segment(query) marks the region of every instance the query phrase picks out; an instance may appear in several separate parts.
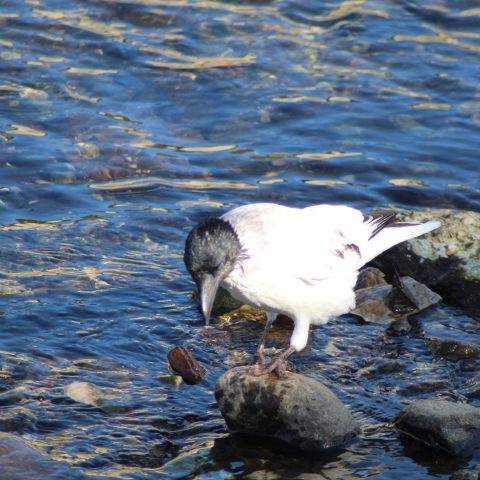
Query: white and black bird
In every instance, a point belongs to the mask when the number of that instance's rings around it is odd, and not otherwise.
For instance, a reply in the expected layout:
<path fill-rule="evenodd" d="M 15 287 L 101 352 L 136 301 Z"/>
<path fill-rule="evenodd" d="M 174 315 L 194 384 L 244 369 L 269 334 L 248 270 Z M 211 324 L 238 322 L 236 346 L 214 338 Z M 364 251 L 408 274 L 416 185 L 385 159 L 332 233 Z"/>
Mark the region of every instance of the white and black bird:
<path fill-rule="evenodd" d="M 355 307 L 355 286 L 359 269 L 382 252 L 401 242 L 419 236 L 439 227 L 441 223 L 435 220 L 424 223 L 394 223 L 395 213 L 377 217 L 365 216 L 358 210 L 345 206 L 319 205 L 301 209 L 266 203 L 255 203 L 234 208 L 220 217 L 207 220 L 194 227 L 186 240 L 184 261 L 199 290 L 201 309 L 207 325 L 217 290 L 221 285 L 241 302 L 265 310 L 268 320 L 256 353 L 256 363 L 252 372 L 258 375 L 282 370 L 288 356 L 303 349 L 307 343 L 310 325 L 325 324 L 332 318 L 348 312 Z M 270 326 L 279 313 L 294 319 L 294 326 L 289 347 L 268 364 L 264 363 L 263 350 Z"/>

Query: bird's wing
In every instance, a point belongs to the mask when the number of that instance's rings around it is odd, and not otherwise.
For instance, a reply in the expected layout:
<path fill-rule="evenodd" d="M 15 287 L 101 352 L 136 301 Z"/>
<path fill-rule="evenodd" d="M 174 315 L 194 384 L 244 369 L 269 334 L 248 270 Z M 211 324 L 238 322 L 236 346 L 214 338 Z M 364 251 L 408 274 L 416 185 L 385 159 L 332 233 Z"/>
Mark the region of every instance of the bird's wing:
<path fill-rule="evenodd" d="M 354 271 L 362 265 L 359 241 L 367 242 L 370 230 L 364 226 L 364 217 L 360 211 L 348 207 L 323 205 L 299 209 L 270 204 L 251 204 L 234 209 L 221 217 L 231 222 L 238 234 L 247 256 L 253 259 L 251 263 L 261 268 L 280 272 L 284 275 L 294 276 L 308 283 L 320 281 L 345 271 Z"/>
<path fill-rule="evenodd" d="M 392 246 L 403 241 L 426 233 L 440 226 L 439 222 L 431 221 L 424 224 L 412 223 L 394 223 L 395 214 L 388 214 L 375 217 L 366 217 L 358 210 L 344 206 L 320 205 L 299 209 L 272 204 L 261 203 L 245 205 L 232 210 L 222 217 L 231 222 L 238 234 L 246 255 L 252 259 L 251 265 L 256 265 L 260 268 L 299 278 L 306 282 L 316 282 L 335 276 L 353 272 L 378 255 Z"/>

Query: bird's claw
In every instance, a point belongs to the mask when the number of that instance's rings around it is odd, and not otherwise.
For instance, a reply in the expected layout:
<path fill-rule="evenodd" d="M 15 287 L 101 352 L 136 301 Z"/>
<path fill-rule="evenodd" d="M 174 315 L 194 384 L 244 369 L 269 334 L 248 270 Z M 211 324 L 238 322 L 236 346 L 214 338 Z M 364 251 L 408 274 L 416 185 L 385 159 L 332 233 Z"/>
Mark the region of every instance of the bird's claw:
<path fill-rule="evenodd" d="M 277 358 L 268 364 L 260 363 L 256 363 L 249 368 L 249 373 L 255 376 L 260 376 L 268 374 L 273 372 L 279 377 L 283 375 L 287 371 L 288 363 L 285 359 L 281 358 Z"/>

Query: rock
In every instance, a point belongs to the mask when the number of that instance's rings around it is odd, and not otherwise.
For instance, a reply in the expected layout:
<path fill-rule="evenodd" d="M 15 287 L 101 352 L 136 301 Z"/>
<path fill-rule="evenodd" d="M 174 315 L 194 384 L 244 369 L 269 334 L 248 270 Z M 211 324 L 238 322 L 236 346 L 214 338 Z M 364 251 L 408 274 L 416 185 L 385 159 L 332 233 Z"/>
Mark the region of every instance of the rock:
<path fill-rule="evenodd" d="M 453 339 L 437 338 L 431 338 L 426 340 L 432 351 L 433 355 L 445 358 L 451 360 L 461 360 L 480 356 L 480 347 L 468 343 Z"/>
<path fill-rule="evenodd" d="M 166 462 L 172 458 L 178 451 L 178 447 L 171 441 L 167 439 L 163 439 L 156 443 L 144 451 L 125 451 L 120 453 L 117 462 L 120 464 L 131 467 L 150 468 L 148 469 L 160 468 Z"/>
<path fill-rule="evenodd" d="M 40 479 L 59 480 L 67 478 L 73 480 L 88 478 L 77 470 L 71 467 L 66 463 L 54 460 L 35 449 L 29 446 L 19 437 L 14 435 L 2 433 L 0 436 L 0 468 L 2 480 L 36 480 Z"/>
<path fill-rule="evenodd" d="M 402 317 L 398 314 L 393 312 L 390 306 L 390 294 L 393 286 L 386 284 L 377 284 L 373 286 L 360 289 L 356 291 L 356 308 L 350 312 L 360 317 L 367 322 L 381 324 L 391 323 Z M 421 283 L 408 276 L 403 276 L 401 280 L 415 301 L 417 309 L 409 313 L 409 315 L 418 313 L 423 310 L 437 303 L 441 300 L 440 296 Z"/>
<path fill-rule="evenodd" d="M 107 389 L 102 388 L 102 389 L 90 383 L 76 381 L 69 384 L 65 387 L 64 392 L 67 396 L 76 402 L 82 403 L 86 405 L 94 406 L 99 408 L 106 413 L 119 413 L 126 412 L 134 408 L 130 405 L 125 404 L 124 400 L 118 398 L 115 393 L 108 392 Z"/>
<path fill-rule="evenodd" d="M 0 430 L 4 432 L 14 432 L 18 433 L 31 432 L 35 431 L 38 420 L 32 411 L 27 408 L 20 406 L 17 407 L 9 408 L 0 413 Z"/>
<path fill-rule="evenodd" d="M 199 362 L 195 360 L 190 351 L 184 347 L 175 347 L 168 352 L 168 361 L 173 371 L 180 375 L 187 384 L 195 384 L 204 379 L 206 372 L 205 368 L 200 365 Z"/>
<path fill-rule="evenodd" d="M 477 465 L 471 469 L 462 469 L 457 471 L 451 475 L 450 480 L 480 480 L 480 464 L 478 465 Z"/>
<path fill-rule="evenodd" d="M 221 412 L 228 426 L 232 430 L 276 438 L 303 450 L 317 452 L 344 445 L 358 434 L 359 428 L 349 411 L 331 391 L 319 382 L 305 376 L 289 372 L 281 377 L 272 374 L 255 377 L 249 373 L 249 367 L 237 367 L 226 372 L 217 381 L 215 395 Z"/>
<path fill-rule="evenodd" d="M 65 394 L 70 398 L 76 402 L 82 403 L 87 405 L 96 406 L 98 405 L 101 394 L 99 389 L 93 385 L 87 382 L 82 382 L 76 381 L 67 385 L 64 390 Z"/>
<path fill-rule="evenodd" d="M 355 290 L 367 288 L 380 285 L 387 285 L 388 283 L 385 279 L 385 274 L 377 268 L 373 267 L 367 267 L 360 270 L 356 283 Z"/>
<path fill-rule="evenodd" d="M 474 447 L 478 448 L 480 444 L 480 409 L 469 405 L 442 400 L 419 400 L 413 402 L 401 411 L 394 420 L 395 427 L 400 431 L 426 444 L 454 455 L 468 455 Z"/>
<path fill-rule="evenodd" d="M 442 209 L 419 212 L 400 212 L 398 218 L 402 221 L 424 221 L 438 218 L 442 223 L 442 227 L 428 234 L 402 243 L 385 252 L 379 259 L 388 262 L 392 261 L 397 264 L 401 272 L 407 272 L 413 277 L 432 288 L 441 295 L 446 303 L 464 308 L 475 314 L 480 313 L 480 242 L 480 213 L 468 211 L 458 211 Z"/>
<path fill-rule="evenodd" d="M 422 321 L 425 340 L 435 357 L 441 357 L 452 361 L 463 360 L 476 357 L 480 357 L 480 344 L 479 340 L 480 328 L 479 322 L 471 318 L 456 311 L 455 309 L 450 308 L 448 309 L 433 309 L 420 317 Z"/>
<path fill-rule="evenodd" d="M 217 293 L 212 309 L 212 314 L 218 316 L 234 310 L 242 306 L 242 303 L 236 299 L 224 288 L 220 287 L 217 292 Z"/>

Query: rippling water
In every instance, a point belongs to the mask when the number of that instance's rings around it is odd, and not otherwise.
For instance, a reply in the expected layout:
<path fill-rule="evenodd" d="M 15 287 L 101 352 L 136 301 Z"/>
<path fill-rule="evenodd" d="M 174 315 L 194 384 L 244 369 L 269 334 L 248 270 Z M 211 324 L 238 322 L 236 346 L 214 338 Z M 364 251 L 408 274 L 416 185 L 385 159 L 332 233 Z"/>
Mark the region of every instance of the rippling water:
<path fill-rule="evenodd" d="M 365 210 L 381 206 L 480 209 L 479 153 L 480 149 L 480 10 L 476 1 L 401 2 L 353 0 L 345 2 L 164 0 L 101 1 L 0 1 L 0 320 L 0 403 L 14 421 L 0 423 L 52 458 L 66 463 L 62 475 L 108 478 L 308 478 L 398 478 L 400 473 L 417 478 L 444 478 L 469 460 L 450 459 L 403 444 L 387 425 L 395 413 L 411 399 L 434 395 L 478 402 L 478 361 L 454 362 L 433 358 L 421 335 L 385 339 L 379 326 L 361 325 L 349 318 L 341 318 L 314 332 L 310 349 L 295 359 L 296 368 L 324 381 L 349 405 L 364 429 L 362 438 L 347 450 L 316 459 L 285 451 L 284 447 L 228 436 L 212 395 L 215 380 L 226 367 L 249 360 L 262 325 L 239 317 L 208 329 L 202 326 L 182 260 L 184 237 L 195 222 L 228 207 L 255 201 L 272 201 L 299 206 L 315 203 L 346 203 Z M 210 371 L 205 382 L 192 387 L 168 383 L 167 351 L 185 343 Z M 108 404 L 104 409 L 72 402 L 63 391 L 73 381 L 91 382 L 104 390 Z M 288 336 L 288 326 L 278 325 L 272 343 L 281 346 Z M 402 361 L 394 373 L 383 373 L 381 362 Z M 466 319 L 459 328 L 474 329 Z"/>

